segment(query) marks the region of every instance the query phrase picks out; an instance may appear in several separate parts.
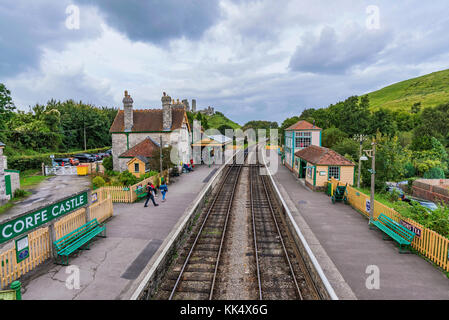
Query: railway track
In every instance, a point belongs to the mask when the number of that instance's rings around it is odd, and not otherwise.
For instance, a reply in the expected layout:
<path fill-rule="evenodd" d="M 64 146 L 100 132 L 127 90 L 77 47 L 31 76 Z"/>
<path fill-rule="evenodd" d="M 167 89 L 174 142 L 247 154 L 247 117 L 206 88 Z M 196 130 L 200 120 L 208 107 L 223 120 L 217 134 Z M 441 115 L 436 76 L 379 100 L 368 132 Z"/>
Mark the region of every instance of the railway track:
<path fill-rule="evenodd" d="M 236 160 L 234 157 L 233 164 L 229 165 L 222 184 L 209 206 L 208 210 L 185 258 L 183 265 L 179 268 L 175 268 L 169 281 L 170 293 L 167 299 L 188 299 L 209 300 L 213 298 L 217 274 L 231 210 L 236 188 L 240 177 L 243 165 L 241 164 L 235 164 Z M 167 288 L 163 288 L 163 291 L 168 292 Z M 177 273 L 176 279 L 172 276 Z M 245 150 L 244 157 L 248 154 Z"/>
<path fill-rule="evenodd" d="M 285 223 L 285 219 L 281 216 L 274 200 L 265 175 L 260 175 L 260 164 L 250 166 L 249 179 L 250 206 L 254 244 L 254 252 L 256 268 L 258 295 L 260 300 L 310 300 L 319 300 L 320 297 L 302 257 L 293 242 Z"/>
<path fill-rule="evenodd" d="M 247 208 L 240 212 L 248 212 L 247 216 L 253 225 L 239 224 L 244 228 L 248 227 L 248 237 L 245 241 L 249 258 L 253 254 L 254 262 L 248 261 L 253 266 L 248 283 L 240 289 L 248 292 L 250 297 L 262 300 L 318 300 L 320 297 L 306 266 L 290 234 L 273 194 L 268 178 L 259 174 L 260 168 L 259 164 L 236 164 L 234 158 L 234 163 L 229 165 L 221 183 L 210 202 L 206 212 L 202 214 L 203 219 L 196 227 L 183 249 L 180 256 L 172 269 L 166 276 L 163 284 L 158 291 L 157 299 L 187 299 L 204 300 L 219 299 L 221 286 L 228 282 L 223 282 L 223 273 L 232 272 L 227 265 L 226 253 L 222 259 L 223 252 L 229 252 L 226 244 L 232 234 L 227 235 L 228 226 L 232 230 L 231 218 L 237 186 L 244 176 L 248 179 L 248 195 L 240 194 L 240 199 L 249 199 Z M 243 157 L 246 160 L 248 154 L 246 149 Z"/>

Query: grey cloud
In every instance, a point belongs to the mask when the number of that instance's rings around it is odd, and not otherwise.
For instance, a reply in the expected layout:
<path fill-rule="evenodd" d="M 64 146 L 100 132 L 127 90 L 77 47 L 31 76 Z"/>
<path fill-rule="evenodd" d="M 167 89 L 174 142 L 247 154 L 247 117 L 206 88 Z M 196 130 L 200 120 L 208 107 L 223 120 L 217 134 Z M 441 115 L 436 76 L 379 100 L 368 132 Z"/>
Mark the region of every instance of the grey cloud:
<path fill-rule="evenodd" d="M 108 25 L 121 32 L 125 33 L 131 40 L 156 43 L 163 43 L 171 39 L 185 37 L 191 39 L 196 39 L 200 37 L 206 29 L 215 23 L 219 16 L 219 0 L 151 0 L 147 1 L 137 0 L 130 0 L 126 1 L 118 0 L 101 1 L 81 0 L 74 0 L 78 3 L 98 6 Z"/>
<path fill-rule="evenodd" d="M 321 32 L 318 38 L 308 34 L 302 39 L 302 43 L 298 46 L 290 61 L 289 67 L 294 71 L 329 74 L 340 74 L 348 72 L 352 68 L 368 65 L 375 62 L 381 53 L 386 47 L 391 39 L 391 35 L 385 31 L 373 30 L 369 30 L 363 27 L 356 26 L 352 26 L 349 30 L 338 35 L 332 27 L 324 27 Z"/>
<path fill-rule="evenodd" d="M 38 64 L 43 48 L 58 49 L 62 49 L 67 42 L 98 36 L 100 32 L 100 28 L 91 28 L 92 25 L 86 19 L 90 15 L 80 15 L 80 24 L 81 28 L 77 30 L 70 30 L 65 26 L 65 22 L 67 15 L 65 12 L 67 7 L 70 3 L 67 1 L 55 1 L 45 0 L 37 2 L 25 0 L 17 0 L 8 4 L 0 3 L 0 77 L 5 78 L 33 68 Z"/>

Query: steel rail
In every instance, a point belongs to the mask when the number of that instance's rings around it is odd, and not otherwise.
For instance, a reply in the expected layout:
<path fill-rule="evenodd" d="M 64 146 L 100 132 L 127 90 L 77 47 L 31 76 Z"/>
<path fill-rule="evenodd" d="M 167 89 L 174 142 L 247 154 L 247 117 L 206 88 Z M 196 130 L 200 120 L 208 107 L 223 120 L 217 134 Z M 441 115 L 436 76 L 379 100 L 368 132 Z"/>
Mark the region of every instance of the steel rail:
<path fill-rule="evenodd" d="M 254 246 L 255 250 L 256 268 L 258 282 L 259 294 L 259 300 L 263 300 L 260 271 L 259 260 L 259 255 L 258 251 L 257 238 L 255 222 L 254 202 L 253 187 L 254 172 L 255 166 L 251 166 L 250 169 L 250 190 L 251 204 L 252 224 L 253 230 Z"/>
<path fill-rule="evenodd" d="M 218 268 L 219 261 L 221 254 L 222 246 L 224 242 L 224 238 L 228 219 L 230 211 L 232 205 L 237 182 L 239 179 L 242 167 L 242 165 L 237 165 L 233 163 L 229 165 L 229 168 L 223 181 L 212 202 L 192 245 L 187 257 L 181 269 L 174 286 L 172 290 L 168 300 L 172 300 L 175 293 L 183 275 L 186 267 L 194 250 L 209 217 L 215 206 L 215 204 L 220 196 L 222 190 L 227 183 L 226 183 L 232 171 L 235 167 L 238 167 L 238 171 L 234 182 L 231 197 L 229 201 L 226 218 L 219 250 L 217 257 L 217 262 L 215 268 L 209 299 L 212 299 L 214 285 Z M 235 161 L 238 154 L 234 155 L 234 159 Z M 246 153 L 243 158 L 246 159 L 247 155 Z"/>
<path fill-rule="evenodd" d="M 270 198 L 268 193 L 266 184 L 264 179 L 261 176 L 261 179 L 268 202 L 273 220 L 275 224 L 283 249 L 284 254 L 290 269 L 291 275 L 294 281 L 297 292 L 300 299 L 301 300 L 303 300 L 303 297 L 297 281 L 295 273 L 286 249 L 280 229 L 275 216 L 274 210 L 272 206 Z"/>
<path fill-rule="evenodd" d="M 236 165 L 239 167 L 238 171 L 233 187 L 227 210 L 224 227 L 223 226 L 222 236 L 219 248 L 219 251 L 217 255 L 217 259 L 214 272 L 211 288 L 209 298 L 209 300 L 212 300 L 215 284 L 217 274 L 221 255 L 221 253 L 224 241 L 224 238 L 226 234 L 227 226 L 234 198 L 236 188 L 242 169 L 242 165 Z"/>
<path fill-rule="evenodd" d="M 172 300 L 173 296 L 175 293 L 183 274 L 186 267 L 195 248 L 199 238 L 208 219 L 215 205 L 215 204 L 219 197 L 221 193 L 221 191 L 226 184 L 227 180 L 230 175 L 231 172 L 235 165 L 231 164 L 221 185 L 210 206 L 208 211 L 198 232 L 184 263 L 173 288 L 169 298 L 169 300 Z"/>

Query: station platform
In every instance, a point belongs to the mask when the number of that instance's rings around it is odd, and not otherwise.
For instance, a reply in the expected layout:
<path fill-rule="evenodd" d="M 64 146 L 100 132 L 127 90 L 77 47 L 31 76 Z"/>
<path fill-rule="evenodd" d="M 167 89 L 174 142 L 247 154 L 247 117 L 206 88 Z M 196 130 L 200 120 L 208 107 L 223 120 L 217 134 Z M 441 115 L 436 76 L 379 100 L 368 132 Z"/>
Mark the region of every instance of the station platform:
<path fill-rule="evenodd" d="M 107 233 L 107 238 L 98 238 L 90 245 L 90 250 L 82 251 L 69 258 L 69 267 L 54 264 L 51 259 L 20 279 L 23 287 L 22 300 L 71 300 L 75 299 L 86 300 L 107 300 L 122 299 L 124 294 L 138 277 L 190 204 L 213 176 L 220 166 L 216 165 L 209 167 L 205 165 L 195 166 L 195 171 L 183 174 L 168 186 L 169 190 L 166 197 L 166 201 L 162 203 L 162 197 L 159 192 L 156 201 L 160 206 L 154 207 L 150 199 L 148 207 L 144 207 L 144 200 L 131 204 L 114 203 L 114 216 L 106 221 Z M 75 274 L 75 267 L 79 267 L 80 283 L 79 289 L 66 287 L 66 280 Z"/>
<path fill-rule="evenodd" d="M 413 299 L 426 300 L 449 300 L 449 280 L 446 275 L 424 259 L 415 254 L 399 254 L 396 242 L 383 240 L 383 234 L 378 230 L 370 230 L 368 226 L 368 220 L 351 207 L 342 203 L 332 204 L 330 199 L 325 193 L 313 192 L 306 187 L 296 178 L 292 172 L 282 165 L 279 157 L 277 173 L 273 177 L 293 216 L 327 277 L 340 299 L 381 300 L 390 300 L 394 299 L 405 300 Z M 372 269 L 366 269 L 370 266 L 377 266 L 379 273 L 379 289 L 369 289 L 366 284 L 368 279 L 373 273 Z"/>

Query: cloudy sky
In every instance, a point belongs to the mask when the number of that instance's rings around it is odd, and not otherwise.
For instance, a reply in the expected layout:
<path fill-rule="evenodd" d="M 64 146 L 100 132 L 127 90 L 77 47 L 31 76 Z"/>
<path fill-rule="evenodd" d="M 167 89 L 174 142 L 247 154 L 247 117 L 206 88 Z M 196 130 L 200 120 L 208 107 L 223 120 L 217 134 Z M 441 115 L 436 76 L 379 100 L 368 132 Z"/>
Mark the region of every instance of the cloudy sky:
<path fill-rule="evenodd" d="M 124 89 L 130 91 L 136 108 L 158 108 L 163 90 L 173 98 L 196 100 L 199 109 L 210 105 L 241 124 L 251 120 L 268 120 L 281 122 L 287 117 L 299 115 L 305 107 L 323 107 L 352 95 L 359 95 L 405 79 L 448 68 L 449 61 L 449 20 L 447 0 L 402 0 L 396 1 L 332 0 L 247 0 L 62 0 L 14 1 L 0 0 L 0 81 L 10 89 L 17 108 L 28 110 L 29 105 L 46 102 L 51 98 L 80 100 L 97 105 L 120 107 Z"/>

